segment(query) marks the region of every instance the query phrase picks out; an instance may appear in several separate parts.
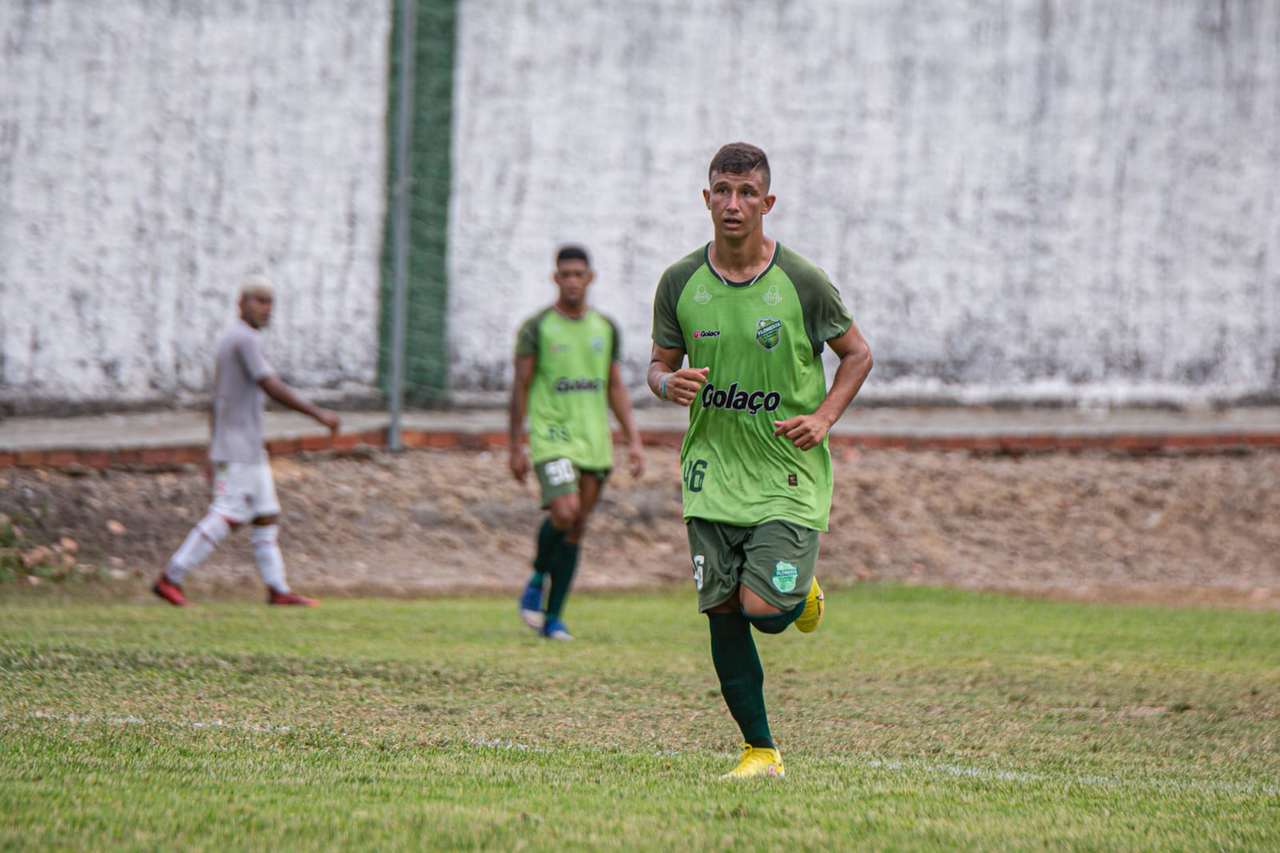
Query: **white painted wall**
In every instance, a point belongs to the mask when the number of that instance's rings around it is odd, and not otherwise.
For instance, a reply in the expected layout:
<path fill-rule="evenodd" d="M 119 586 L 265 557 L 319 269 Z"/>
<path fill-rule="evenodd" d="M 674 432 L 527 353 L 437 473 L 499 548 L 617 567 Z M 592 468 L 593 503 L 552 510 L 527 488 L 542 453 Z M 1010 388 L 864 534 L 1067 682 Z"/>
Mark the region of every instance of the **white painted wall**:
<path fill-rule="evenodd" d="M 0 10 L 0 401 L 119 401 L 171 400 L 208 392 L 213 340 L 234 316 L 234 291 L 243 272 L 263 269 L 278 283 L 278 305 L 266 348 L 285 378 L 303 386 L 367 385 L 375 378 L 379 267 L 384 211 L 388 0 L 175 0 L 169 3 L 140 0 L 4 0 Z"/>
<path fill-rule="evenodd" d="M 622 322 L 630 376 L 637 379 L 647 360 L 651 296 L 662 268 L 710 236 L 698 194 L 716 146 L 741 137 L 769 151 L 779 202 L 767 223 L 773 234 L 824 266 L 838 283 L 878 356 L 868 396 L 909 393 L 970 399 L 1055 397 L 1079 400 L 1191 399 L 1280 392 L 1280 3 L 1247 1 L 1023 0 L 914 3 L 897 0 L 635 0 L 462 0 L 459 27 L 450 254 L 450 326 L 455 388 L 501 388 L 509 377 L 509 346 L 520 319 L 551 299 L 552 251 L 558 241 L 583 241 L 593 250 L 599 275 L 593 299 Z"/>

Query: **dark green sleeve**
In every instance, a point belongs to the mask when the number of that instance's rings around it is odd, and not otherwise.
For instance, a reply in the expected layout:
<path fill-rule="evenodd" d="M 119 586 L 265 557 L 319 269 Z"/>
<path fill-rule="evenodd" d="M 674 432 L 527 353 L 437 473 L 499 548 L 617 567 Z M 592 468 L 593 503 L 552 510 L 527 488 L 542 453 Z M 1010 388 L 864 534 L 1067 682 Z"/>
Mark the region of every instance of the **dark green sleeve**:
<path fill-rule="evenodd" d="M 848 331 L 852 323 L 852 316 L 841 300 L 839 292 L 829 279 L 824 271 L 793 252 L 787 251 L 786 256 L 778 260 L 795 285 L 801 304 L 807 336 L 811 343 L 815 356 L 821 353 L 826 341 L 839 337 Z"/>
<path fill-rule="evenodd" d="M 660 279 L 654 301 L 653 312 L 652 339 L 659 347 L 685 349 L 684 336 L 677 315 L 677 305 L 683 281 L 677 285 L 672 270 L 668 268 Z"/>
<path fill-rule="evenodd" d="M 611 317 L 605 316 L 605 318 L 612 330 L 612 343 L 611 362 L 621 362 L 622 344 L 620 330 L 618 326 Z"/>
<path fill-rule="evenodd" d="M 539 335 L 538 331 L 540 322 L 545 312 L 540 312 L 525 321 L 518 332 L 515 351 L 517 356 L 537 355 Z"/>

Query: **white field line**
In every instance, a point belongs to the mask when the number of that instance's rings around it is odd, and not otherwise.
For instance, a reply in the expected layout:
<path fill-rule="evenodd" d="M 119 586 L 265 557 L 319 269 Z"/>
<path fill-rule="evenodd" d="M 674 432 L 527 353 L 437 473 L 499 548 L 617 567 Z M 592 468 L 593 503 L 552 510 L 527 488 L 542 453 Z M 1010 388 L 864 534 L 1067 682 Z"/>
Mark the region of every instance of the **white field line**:
<path fill-rule="evenodd" d="M 939 776 L 1011 783 L 1018 785 L 1071 784 L 1090 787 L 1139 788 L 1198 794 L 1229 794 L 1280 797 L 1280 785 L 1252 782 L 1233 782 L 1221 780 L 1199 781 L 1172 779 L 1128 779 L 1096 775 L 1060 775 L 973 767 L 940 762 L 887 760 L 871 758 L 862 763 L 866 768 L 898 772 L 922 772 Z M 195 730 L 222 729 L 260 733 L 288 733 L 293 726 L 265 723 L 229 723 L 219 719 L 198 721 L 147 720 L 136 716 L 84 715 L 34 711 L 29 718 L 85 725 L 109 725 L 113 726 L 150 725 L 170 726 Z M 557 752 L 554 748 L 536 746 L 505 739 L 470 738 L 465 742 L 471 746 L 494 750 L 546 754 Z M 670 757 L 688 754 L 678 750 L 658 750 L 654 755 Z M 604 753 L 613 751 L 583 746 L 579 751 Z"/>
<path fill-rule="evenodd" d="M 136 725 L 155 725 L 184 728 L 195 730 L 208 729 L 222 729 L 263 733 L 286 733 L 292 730 L 291 726 L 266 723 L 246 723 L 226 722 L 220 719 L 201 721 L 148 720 L 135 716 L 84 715 L 43 711 L 36 710 L 29 715 L 32 719 L 48 720 L 83 725 L 129 726 Z"/>

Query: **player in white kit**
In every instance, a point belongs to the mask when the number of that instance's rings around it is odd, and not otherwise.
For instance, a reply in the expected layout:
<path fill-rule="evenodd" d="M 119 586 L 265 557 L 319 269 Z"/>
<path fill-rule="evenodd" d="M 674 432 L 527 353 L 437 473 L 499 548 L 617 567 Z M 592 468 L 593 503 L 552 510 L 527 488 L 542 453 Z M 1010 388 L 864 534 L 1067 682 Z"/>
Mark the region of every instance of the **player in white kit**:
<path fill-rule="evenodd" d="M 191 531 L 151 589 L 155 594 L 177 607 L 187 604 L 181 585 L 187 573 L 202 563 L 230 532 L 249 522 L 255 560 L 268 590 L 268 604 L 314 606 L 318 602 L 289 591 L 282 558 L 277 542 L 279 507 L 264 442 L 263 413 L 266 396 L 317 420 L 336 434 L 339 428 L 339 416 L 299 398 L 275 373 L 263 355 L 259 330 L 268 325 L 273 303 L 271 282 L 260 276 L 250 276 L 242 285 L 239 301 L 240 320 L 220 338 L 217 350 L 211 420 L 210 460 L 212 467 L 213 500 L 205 517 Z"/>

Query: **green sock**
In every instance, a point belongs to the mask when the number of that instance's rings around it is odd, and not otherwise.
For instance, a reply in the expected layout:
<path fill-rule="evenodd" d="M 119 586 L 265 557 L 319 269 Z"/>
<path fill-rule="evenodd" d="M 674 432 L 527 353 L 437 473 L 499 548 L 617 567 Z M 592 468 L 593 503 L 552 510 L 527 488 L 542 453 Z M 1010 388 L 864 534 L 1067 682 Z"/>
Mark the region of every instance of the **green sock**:
<path fill-rule="evenodd" d="M 555 528 L 547 517 L 544 521 L 537 534 L 537 549 L 533 565 L 535 574 L 545 574 L 551 571 L 550 563 L 557 548 L 563 541 L 565 532 Z"/>
<path fill-rule="evenodd" d="M 552 556 L 550 569 L 551 585 L 547 600 L 546 613 L 547 620 L 558 619 L 563 610 L 576 569 L 579 552 L 579 544 L 562 541 Z"/>
<path fill-rule="evenodd" d="M 744 741 L 753 746 L 775 748 L 768 722 L 763 693 L 764 674 L 748 622 L 739 611 L 726 613 L 708 613 L 711 638 L 711 653 L 723 696 L 732 716 L 739 725 Z"/>

